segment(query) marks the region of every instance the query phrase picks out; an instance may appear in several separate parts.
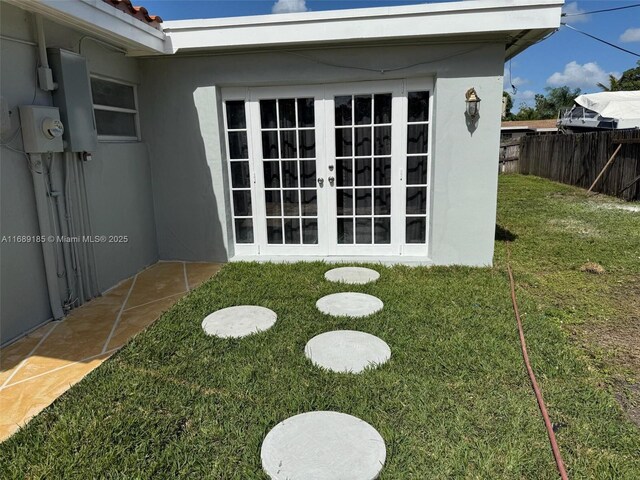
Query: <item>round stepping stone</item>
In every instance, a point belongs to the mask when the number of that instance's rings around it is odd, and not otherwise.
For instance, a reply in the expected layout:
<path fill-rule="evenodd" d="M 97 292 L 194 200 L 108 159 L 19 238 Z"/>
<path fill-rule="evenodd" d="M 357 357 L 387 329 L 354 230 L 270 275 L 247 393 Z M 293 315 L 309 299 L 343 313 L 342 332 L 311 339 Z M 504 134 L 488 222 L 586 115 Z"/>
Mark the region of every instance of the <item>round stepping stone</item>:
<path fill-rule="evenodd" d="M 334 316 L 363 317 L 373 314 L 383 308 L 383 302 L 376 297 L 367 294 L 350 292 L 345 292 L 328 295 L 317 300 L 316 307 L 322 312 Z"/>
<path fill-rule="evenodd" d="M 319 411 L 300 414 L 289 418 L 278 424 L 268 433 L 263 442 L 261 452 L 262 468 L 272 480 L 372 480 L 378 477 L 386 458 L 386 448 L 383 438 L 371 425 L 356 417 L 342 413 L 329 411 Z"/>
<path fill-rule="evenodd" d="M 312 338 L 305 347 L 305 355 L 316 365 L 337 372 L 359 373 L 367 367 L 380 365 L 389 360 L 391 353 L 389 346 L 381 339 L 373 335 L 364 332 L 344 330 L 323 333 Z"/>
<path fill-rule="evenodd" d="M 337 282 L 349 284 L 364 284 L 376 281 L 381 275 L 376 271 L 371 269 L 359 267 L 341 267 L 330 270 L 325 273 L 325 279 L 332 282 Z"/>
<path fill-rule="evenodd" d="M 233 306 L 216 311 L 207 316 L 202 323 L 202 327 L 207 335 L 225 338 L 237 338 L 246 336 L 269 329 L 276 322 L 277 318 L 277 314 L 268 308 L 257 306 Z"/>

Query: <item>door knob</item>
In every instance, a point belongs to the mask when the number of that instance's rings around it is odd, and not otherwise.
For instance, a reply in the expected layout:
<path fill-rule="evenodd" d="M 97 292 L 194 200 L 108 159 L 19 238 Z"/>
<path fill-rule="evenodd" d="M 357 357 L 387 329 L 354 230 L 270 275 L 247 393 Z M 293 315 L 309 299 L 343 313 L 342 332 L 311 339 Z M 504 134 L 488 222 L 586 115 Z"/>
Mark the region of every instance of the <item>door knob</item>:
<path fill-rule="evenodd" d="M 324 179 L 322 178 L 318 178 L 318 180 L 317 180 L 320 187 L 322 187 L 324 183 Z"/>
<path fill-rule="evenodd" d="M 331 177 L 328 177 L 329 182 L 332 187 L 334 184 L 335 178 L 333 176 L 329 176 Z"/>

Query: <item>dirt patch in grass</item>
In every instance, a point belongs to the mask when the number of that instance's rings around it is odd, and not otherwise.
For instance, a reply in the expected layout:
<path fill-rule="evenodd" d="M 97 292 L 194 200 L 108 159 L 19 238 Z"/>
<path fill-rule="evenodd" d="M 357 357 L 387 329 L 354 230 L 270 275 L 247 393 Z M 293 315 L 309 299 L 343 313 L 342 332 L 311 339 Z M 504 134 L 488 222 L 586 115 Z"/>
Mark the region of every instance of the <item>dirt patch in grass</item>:
<path fill-rule="evenodd" d="M 604 268 L 600 264 L 593 262 L 586 262 L 580 269 L 580 271 L 588 273 L 597 274 L 603 274 L 606 272 Z"/>
<path fill-rule="evenodd" d="M 621 405 L 630 418 L 636 425 L 640 426 L 640 383 L 619 382 L 614 385 L 615 396 L 617 400 Z"/>
<path fill-rule="evenodd" d="M 617 317 L 606 322 L 588 322 L 576 327 L 578 335 L 585 339 L 591 346 L 590 350 L 598 349 L 602 360 L 612 375 L 612 385 L 616 398 L 634 423 L 640 427 L 640 279 L 632 279 L 619 287 L 612 289 L 612 295 L 619 308 L 619 313 Z"/>

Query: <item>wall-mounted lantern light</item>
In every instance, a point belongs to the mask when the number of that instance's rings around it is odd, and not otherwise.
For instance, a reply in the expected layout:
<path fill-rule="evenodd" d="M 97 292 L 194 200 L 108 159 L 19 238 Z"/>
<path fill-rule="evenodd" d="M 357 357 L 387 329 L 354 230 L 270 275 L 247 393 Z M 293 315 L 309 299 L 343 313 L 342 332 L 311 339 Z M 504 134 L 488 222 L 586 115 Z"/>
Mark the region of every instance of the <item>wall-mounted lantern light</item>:
<path fill-rule="evenodd" d="M 481 100 L 478 96 L 474 88 L 471 88 L 465 93 L 467 106 L 466 111 L 470 118 L 474 119 L 478 116 L 479 112 L 479 104 Z"/>

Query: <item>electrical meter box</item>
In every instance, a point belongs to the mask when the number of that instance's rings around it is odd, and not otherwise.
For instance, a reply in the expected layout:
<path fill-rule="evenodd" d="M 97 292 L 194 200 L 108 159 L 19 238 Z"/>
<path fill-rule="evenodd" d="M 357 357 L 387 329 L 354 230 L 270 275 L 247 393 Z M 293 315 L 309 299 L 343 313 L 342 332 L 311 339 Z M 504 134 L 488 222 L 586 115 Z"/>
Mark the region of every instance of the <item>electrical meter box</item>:
<path fill-rule="evenodd" d="M 58 108 L 32 105 L 19 107 L 21 127 L 24 150 L 27 153 L 54 153 L 63 151 L 63 137 L 64 127 L 61 121 Z"/>
<path fill-rule="evenodd" d="M 64 138 L 66 151 L 73 152 L 95 152 L 97 144 L 97 135 L 94 114 L 90 78 L 85 57 L 69 51 L 57 48 L 47 48 L 49 62 L 57 87 L 53 92 L 53 104 L 60 109 L 60 116 L 65 128 Z"/>

